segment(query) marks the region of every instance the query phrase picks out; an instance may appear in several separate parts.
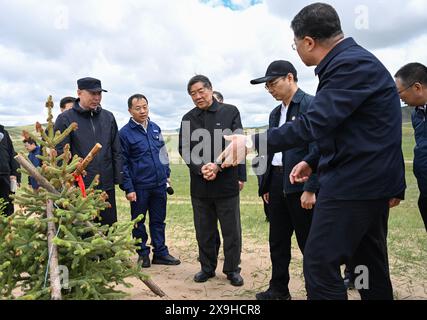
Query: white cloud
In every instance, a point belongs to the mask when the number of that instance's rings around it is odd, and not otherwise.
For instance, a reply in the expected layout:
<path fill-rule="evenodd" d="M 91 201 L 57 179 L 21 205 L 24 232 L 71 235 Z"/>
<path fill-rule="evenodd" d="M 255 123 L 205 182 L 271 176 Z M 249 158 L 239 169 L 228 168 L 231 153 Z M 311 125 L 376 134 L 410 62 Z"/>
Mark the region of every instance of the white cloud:
<path fill-rule="evenodd" d="M 61 97 L 76 94 L 76 79 L 86 76 L 99 77 L 109 92 L 104 95 L 103 106 L 114 112 L 120 125 L 127 121 L 127 97 L 139 91 L 149 98 L 152 119 L 165 129 L 179 128 L 181 116 L 194 106 L 186 91 L 187 82 L 196 72 L 210 76 L 216 90 L 222 91 L 227 102 L 237 105 L 241 111 L 243 121 L 246 126 L 264 125 L 272 108 L 277 104 L 261 86 L 250 86 L 249 80 L 264 75 L 267 66 L 272 60 L 285 59 L 294 63 L 300 75 L 300 87 L 313 94 L 317 84 L 312 68 L 305 67 L 291 47 L 293 36 L 290 26 L 291 19 L 304 5 L 305 1 L 271 0 L 252 6 L 253 1 L 234 0 L 232 4 L 246 10 L 232 10 L 222 5 L 222 1 L 170 0 L 143 1 L 139 0 L 109 1 L 95 0 L 83 1 L 47 0 L 43 1 L 29 0 L 12 1 L 0 0 L 0 103 L 0 123 L 8 125 L 22 125 L 44 120 L 44 101 L 52 93 L 57 106 Z M 427 0 L 399 1 L 369 1 L 366 5 L 369 10 L 369 30 L 357 30 L 354 26 L 356 5 L 363 5 L 362 1 L 336 1 L 329 1 L 336 6 L 342 18 L 346 33 L 379 56 L 392 73 L 405 63 L 411 61 L 427 62 L 426 36 Z"/>

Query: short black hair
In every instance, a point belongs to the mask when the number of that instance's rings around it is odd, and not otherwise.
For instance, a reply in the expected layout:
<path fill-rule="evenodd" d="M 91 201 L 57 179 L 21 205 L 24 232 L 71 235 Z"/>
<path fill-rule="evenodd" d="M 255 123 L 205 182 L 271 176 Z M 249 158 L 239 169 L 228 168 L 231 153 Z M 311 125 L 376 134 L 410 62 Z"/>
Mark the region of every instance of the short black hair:
<path fill-rule="evenodd" d="M 134 99 L 140 100 L 144 99 L 147 103 L 148 105 L 148 99 L 144 96 L 146 95 L 140 94 L 135 94 L 130 97 L 129 96 L 128 103 L 128 108 L 131 109 L 132 107 L 132 103 Z"/>
<path fill-rule="evenodd" d="M 208 77 L 207 77 L 203 75 L 197 75 L 190 79 L 190 80 L 187 86 L 187 91 L 189 95 L 191 92 L 191 87 L 195 84 L 199 82 L 202 82 L 205 88 L 210 89 L 212 89 L 212 84 Z"/>
<path fill-rule="evenodd" d="M 301 39 L 308 36 L 321 41 L 333 38 L 343 33 L 339 16 L 335 9 L 331 5 L 323 3 L 314 3 L 303 8 L 294 18 L 291 24 L 293 30 L 296 38 Z"/>
<path fill-rule="evenodd" d="M 427 85 L 427 67 L 424 65 L 420 63 L 410 63 L 404 66 L 396 73 L 395 78 L 400 78 L 403 84 L 403 85 L 408 86 L 412 85 L 418 82 L 424 85 Z"/>
<path fill-rule="evenodd" d="M 224 100 L 224 98 L 222 94 L 221 93 L 217 91 L 213 91 L 213 94 L 217 97 L 219 102 L 223 102 Z"/>
<path fill-rule="evenodd" d="M 27 138 L 23 140 L 23 143 L 33 144 L 37 146 L 37 143 L 31 138 Z"/>
<path fill-rule="evenodd" d="M 71 97 L 65 97 L 61 99 L 60 104 L 60 108 L 63 109 L 65 108 L 66 104 L 71 103 L 75 103 L 76 99 L 77 98 Z"/>

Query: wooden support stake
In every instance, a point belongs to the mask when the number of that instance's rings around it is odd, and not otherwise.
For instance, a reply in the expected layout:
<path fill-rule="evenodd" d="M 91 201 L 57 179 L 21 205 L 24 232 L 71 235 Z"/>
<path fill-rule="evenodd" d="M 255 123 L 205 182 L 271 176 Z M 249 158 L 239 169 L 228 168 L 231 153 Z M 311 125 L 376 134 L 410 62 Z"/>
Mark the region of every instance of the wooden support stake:
<path fill-rule="evenodd" d="M 54 219 L 53 210 L 53 201 L 48 199 L 47 204 L 47 208 L 46 215 L 47 213 L 47 218 L 51 220 L 48 223 L 48 245 L 50 257 L 49 268 L 50 281 L 51 291 L 51 300 L 62 300 L 61 289 L 61 285 L 59 273 L 58 256 L 57 246 L 53 242 L 54 237 L 55 239 L 56 233 L 56 227 L 54 222 L 52 221 Z"/>

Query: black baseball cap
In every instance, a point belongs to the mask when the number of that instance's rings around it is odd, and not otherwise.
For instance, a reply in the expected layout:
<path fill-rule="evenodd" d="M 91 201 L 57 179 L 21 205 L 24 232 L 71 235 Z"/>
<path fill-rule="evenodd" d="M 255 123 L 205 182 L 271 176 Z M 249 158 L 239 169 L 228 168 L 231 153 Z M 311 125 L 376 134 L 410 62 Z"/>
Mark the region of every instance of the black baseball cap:
<path fill-rule="evenodd" d="M 264 77 L 252 80 L 250 83 L 254 85 L 257 84 L 265 83 L 272 80 L 283 76 L 287 76 L 291 72 L 296 80 L 297 78 L 297 72 L 295 68 L 290 62 L 282 60 L 278 60 L 271 63 L 267 69 L 266 73 Z"/>
<path fill-rule="evenodd" d="M 89 77 L 85 77 L 87 78 L 84 78 L 77 80 L 78 89 L 81 90 L 85 90 L 93 92 L 109 92 L 102 88 L 101 81 L 97 79 Z"/>

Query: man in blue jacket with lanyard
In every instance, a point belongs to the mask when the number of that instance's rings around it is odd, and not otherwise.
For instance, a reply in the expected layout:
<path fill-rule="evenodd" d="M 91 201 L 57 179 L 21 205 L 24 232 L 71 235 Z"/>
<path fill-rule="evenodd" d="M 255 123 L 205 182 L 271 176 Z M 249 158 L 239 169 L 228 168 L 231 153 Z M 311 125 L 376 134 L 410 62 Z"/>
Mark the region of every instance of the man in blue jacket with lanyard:
<path fill-rule="evenodd" d="M 239 136 L 226 137 L 232 142 L 219 158 L 225 160 L 223 166 L 235 165 L 244 158 L 245 149 L 260 148 L 264 143 L 273 153 L 314 141 L 319 145 L 320 158 L 307 159 L 295 167 L 290 176 L 292 182 L 305 182 L 315 170 L 318 174 L 320 189 L 304 254 L 304 272 L 308 299 L 323 299 L 336 300 L 347 299 L 347 293 L 340 272 L 340 266 L 351 261 L 357 270 L 363 270 L 363 281 L 358 288 L 362 299 L 393 299 L 393 291 L 390 279 L 387 246 L 387 227 L 390 207 L 398 205 L 406 187 L 403 156 L 401 148 L 402 134 L 402 119 L 399 96 L 392 76 L 377 58 L 359 45 L 351 38 L 344 39 L 339 17 L 334 8 L 327 4 L 315 3 L 304 8 L 293 20 L 291 25 L 295 36 L 293 47 L 307 66 L 317 66 L 315 73 L 320 77 L 317 93 L 307 111 L 292 122 L 253 137 Z"/>
<path fill-rule="evenodd" d="M 149 257 L 150 249 L 147 245 L 148 237 L 145 226 L 145 221 L 147 209 L 150 215 L 149 224 L 151 240 L 154 249 L 152 264 L 177 265 L 181 262 L 169 254 L 168 248 L 165 244 L 165 226 L 167 195 L 167 182 L 169 182 L 170 172 L 168 156 L 161 132 L 160 127 L 149 119 L 149 109 L 148 100 L 143 94 L 137 94 L 130 97 L 128 101 L 129 112 L 132 117 L 127 125 L 122 128 L 119 133 L 122 148 L 123 162 L 123 183 L 121 187 L 126 193 L 126 197 L 131 204 L 131 210 L 132 220 L 143 214 L 144 219 L 138 223 L 133 232 L 133 236 L 141 240 L 140 248 L 138 252 L 139 258 L 138 262 L 142 267 L 147 268 L 151 266 Z"/>
<path fill-rule="evenodd" d="M 401 68 L 395 75 L 396 83 L 399 94 L 403 102 L 410 106 L 415 107 L 412 117 L 412 121 L 415 132 L 415 136 L 416 144 L 414 152 L 414 163 L 413 167 L 414 173 L 417 179 L 420 194 L 418 202 L 419 209 L 424 222 L 425 227 L 427 232 L 427 124 L 426 120 L 427 116 L 427 67 L 419 63 L 410 63 Z"/>

